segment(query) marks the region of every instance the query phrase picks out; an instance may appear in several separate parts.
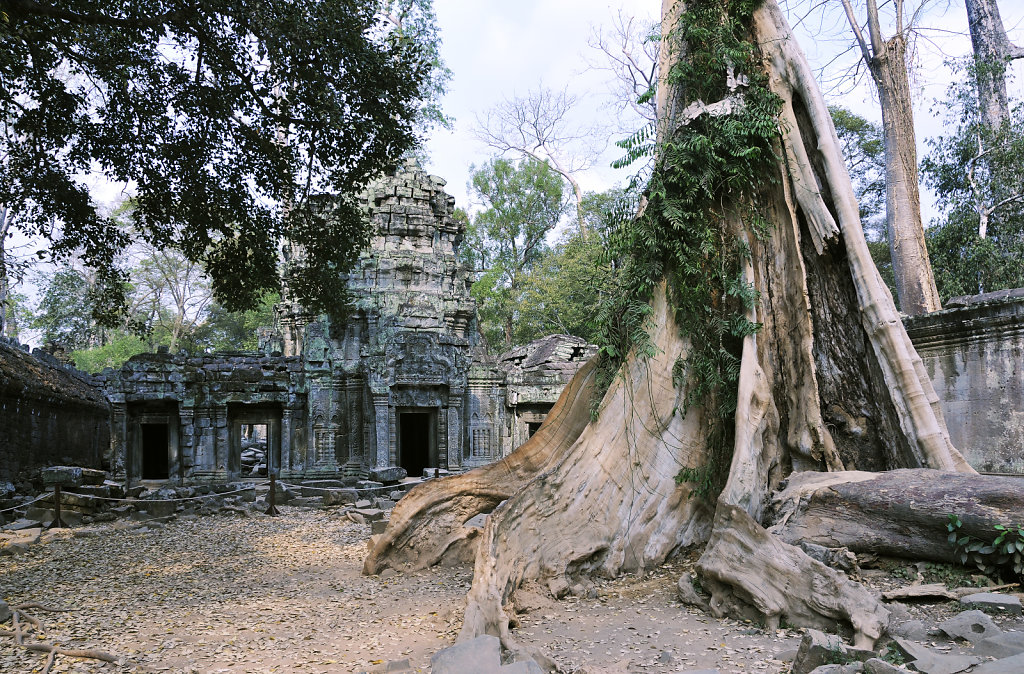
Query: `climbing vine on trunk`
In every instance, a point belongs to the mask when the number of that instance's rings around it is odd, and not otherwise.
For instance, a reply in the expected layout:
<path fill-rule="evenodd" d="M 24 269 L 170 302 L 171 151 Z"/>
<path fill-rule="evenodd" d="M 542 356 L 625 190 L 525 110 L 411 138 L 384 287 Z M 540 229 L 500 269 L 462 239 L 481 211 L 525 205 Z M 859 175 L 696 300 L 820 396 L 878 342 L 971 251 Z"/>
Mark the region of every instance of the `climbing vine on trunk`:
<path fill-rule="evenodd" d="M 687 59 L 676 62 L 669 79 L 682 90 L 688 104 L 681 125 L 658 145 L 649 144 L 644 131 L 620 144 L 627 152 L 623 165 L 654 151 L 658 166 L 644 189 L 647 205 L 640 217 L 622 224 L 611 240 L 608 256 L 620 265 L 619 292 L 609 297 L 599 313 L 604 326 L 599 344 L 601 356 L 596 399 L 601 399 L 630 350 L 649 357 L 648 310 L 652 293 L 662 279 L 667 279 L 669 301 L 681 336 L 690 340 L 690 350 L 674 364 L 676 385 L 688 384 L 684 411 L 699 405 L 714 425 L 708 436 L 708 462 L 703 467 L 683 469 L 678 479 L 698 483 L 697 493 L 712 502 L 726 481 L 733 442 L 732 431 L 743 337 L 756 333 L 760 326 L 746 318 L 758 295 L 743 272 L 750 255 L 747 234 L 763 241 L 770 228 L 758 202 L 759 188 L 779 160 L 772 147 L 778 137 L 779 98 L 769 90 L 759 60 L 761 56 L 750 39 L 752 13 L 759 2 L 690 2 L 679 23 L 680 38 L 687 46 Z"/>

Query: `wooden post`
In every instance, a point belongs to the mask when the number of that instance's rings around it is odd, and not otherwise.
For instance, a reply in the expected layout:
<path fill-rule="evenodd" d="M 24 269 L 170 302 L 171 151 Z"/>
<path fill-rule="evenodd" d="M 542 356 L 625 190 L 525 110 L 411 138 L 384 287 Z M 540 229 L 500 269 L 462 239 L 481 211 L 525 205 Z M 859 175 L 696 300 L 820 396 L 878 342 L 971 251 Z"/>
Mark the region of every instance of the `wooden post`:
<path fill-rule="evenodd" d="M 270 483 L 270 489 L 268 501 L 268 508 L 265 513 L 266 515 L 275 516 L 279 514 L 279 511 L 276 506 L 276 472 L 272 470 L 269 471 Z"/>
<path fill-rule="evenodd" d="M 59 528 L 65 528 L 68 526 L 62 521 L 61 508 L 61 485 L 57 482 L 54 486 L 54 519 L 46 529 Z"/>

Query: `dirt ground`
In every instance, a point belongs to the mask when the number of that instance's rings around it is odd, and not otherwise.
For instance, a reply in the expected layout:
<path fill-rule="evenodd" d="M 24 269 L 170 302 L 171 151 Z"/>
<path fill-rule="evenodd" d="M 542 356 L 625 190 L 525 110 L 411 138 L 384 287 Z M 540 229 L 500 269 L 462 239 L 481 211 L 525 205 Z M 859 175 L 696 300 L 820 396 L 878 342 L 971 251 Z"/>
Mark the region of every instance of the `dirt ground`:
<path fill-rule="evenodd" d="M 360 571 L 370 527 L 350 522 L 335 511 L 283 507 L 281 517 L 226 515 L 180 517 L 164 525 L 119 522 L 67 530 L 17 556 L 0 558 L 0 596 L 12 605 L 33 600 L 72 610 L 64 613 L 34 613 L 44 621 L 43 637 L 70 648 L 101 648 L 123 657 L 119 665 L 59 656 L 55 672 L 350 672 L 382 670 L 388 661 L 408 658 L 413 666 L 427 672 L 432 653 L 453 643 L 458 631 L 471 576 L 470 568 L 442 568 L 413 573 L 366 577 Z M 714 668 L 724 673 L 785 672 L 801 633 L 794 630 L 766 631 L 750 624 L 714 619 L 679 604 L 674 586 L 686 562 L 678 561 L 645 574 L 596 584 L 596 598 L 548 601 L 521 617 L 515 636 L 546 653 L 567 671 L 676 672 Z M 41 670 L 44 656 L 17 647 L 6 637 L 0 637 L 0 672 L 32 672 Z"/>

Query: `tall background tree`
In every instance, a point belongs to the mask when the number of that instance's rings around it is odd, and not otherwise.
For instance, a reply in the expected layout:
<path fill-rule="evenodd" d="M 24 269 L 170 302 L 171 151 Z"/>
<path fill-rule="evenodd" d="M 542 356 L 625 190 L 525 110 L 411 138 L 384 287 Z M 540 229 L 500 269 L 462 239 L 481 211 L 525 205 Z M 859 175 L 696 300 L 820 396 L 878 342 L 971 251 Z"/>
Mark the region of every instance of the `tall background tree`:
<path fill-rule="evenodd" d="M 970 33 L 974 55 L 980 123 L 992 130 L 998 129 L 1010 116 L 1009 100 L 1006 84 L 1006 69 L 1011 60 L 1024 58 L 1024 49 L 1010 42 L 1004 27 L 996 0 L 965 0 Z"/>
<path fill-rule="evenodd" d="M 0 7 L 0 115 L 10 131 L 1 138 L 0 195 L 16 230 L 50 240 L 49 255 L 58 260 L 76 256 L 96 272 L 97 319 L 117 325 L 126 309 L 125 276 L 116 259 L 128 242 L 123 231 L 92 202 L 83 174 L 135 186 L 137 230 L 152 246 L 177 248 L 185 258 L 203 266 L 220 301 L 233 310 L 251 304 L 263 291 L 277 290 L 283 277 L 292 293 L 313 311 L 334 309 L 345 290 L 339 274 L 354 260 L 366 238 L 365 226 L 349 196 L 327 213 L 309 200 L 318 191 L 351 195 L 383 166 L 414 147 L 416 121 L 429 117 L 443 83 L 429 3 L 362 0 L 233 3 L 220 0 L 195 6 L 160 0 L 140 4 L 121 0 L 100 4 L 83 0 L 44 5 L 33 0 L 6 0 Z M 304 257 L 280 270 L 277 249 L 284 239 L 304 249 Z M 388 12 L 402 17 L 398 24 L 385 18 Z"/>
<path fill-rule="evenodd" d="M 544 255 L 547 248 L 546 236 L 555 228 L 566 208 L 562 186 L 562 177 L 546 163 L 529 157 L 516 161 L 498 157 L 473 172 L 472 181 L 473 190 L 486 208 L 474 216 L 464 248 L 464 259 L 478 276 L 472 288 L 472 294 L 477 301 L 482 330 L 492 350 L 505 350 L 529 340 L 530 327 L 522 321 L 524 283 L 532 268 Z"/>
<path fill-rule="evenodd" d="M 843 7 L 865 64 L 877 91 L 881 108 L 886 170 L 886 223 L 900 308 L 907 314 L 914 315 L 938 310 L 941 305 L 932 274 L 925 238 L 921 212 L 916 141 L 908 68 L 908 44 L 913 18 L 907 18 L 904 0 L 895 0 L 889 7 L 893 33 L 888 38 L 883 35 L 883 17 L 876 0 L 865 0 L 863 15 L 854 8 L 852 0 L 842 0 Z"/>
<path fill-rule="evenodd" d="M 963 78 L 952 85 L 939 107 L 947 111 L 947 133 L 928 140 L 930 151 L 922 163 L 922 175 L 937 196 L 940 215 L 927 231 L 937 286 L 943 299 L 1024 286 L 1024 174 L 1021 170 L 1021 158 L 1024 154 L 1024 107 L 1005 98 L 1006 116 L 992 126 L 992 105 L 981 102 L 980 89 L 987 76 L 978 75 L 978 63 L 958 69 Z"/>
<path fill-rule="evenodd" d="M 591 125 L 581 124 L 574 119 L 579 107 L 579 100 L 566 89 L 557 91 L 541 86 L 524 96 L 514 96 L 506 99 L 477 119 L 477 134 L 481 141 L 501 154 L 547 163 L 570 187 L 574 198 L 576 220 L 580 233 L 586 234 L 586 225 L 582 206 L 584 191 L 579 181 L 579 174 L 593 166 L 604 145 L 597 140 L 600 136 Z"/>

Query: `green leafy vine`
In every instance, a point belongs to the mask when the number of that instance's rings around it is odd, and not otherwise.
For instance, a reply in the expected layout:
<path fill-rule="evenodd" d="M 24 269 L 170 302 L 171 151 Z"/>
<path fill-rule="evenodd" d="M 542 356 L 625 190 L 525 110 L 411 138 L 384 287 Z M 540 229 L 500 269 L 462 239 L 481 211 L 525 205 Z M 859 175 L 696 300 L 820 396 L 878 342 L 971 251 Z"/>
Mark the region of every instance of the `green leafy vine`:
<path fill-rule="evenodd" d="M 697 482 L 697 493 L 708 500 L 716 498 L 724 484 L 731 458 L 742 340 L 761 328 L 746 318 L 758 295 L 743 273 L 749 256 L 748 234 L 763 240 L 770 228 L 759 204 L 760 189 L 774 172 L 778 159 L 773 148 L 778 135 L 779 98 L 769 90 L 756 47 L 750 39 L 752 12 L 758 3 L 747 0 L 728 2 L 702 0 L 688 3 L 677 27 L 687 55 L 673 66 L 669 80 L 683 92 L 687 101 L 720 101 L 730 96 L 743 101 L 728 115 L 699 114 L 657 145 L 651 126 L 618 143 L 627 153 L 616 165 L 624 166 L 644 157 L 656 157 L 655 168 L 642 191 L 648 203 L 641 216 L 625 222 L 610 237 L 607 260 L 616 266 L 618 288 L 599 309 L 601 325 L 597 402 L 603 397 L 629 351 L 648 358 L 655 352 L 648 331 L 650 301 L 661 280 L 665 279 L 676 326 L 691 345 L 687 358 L 676 363 L 673 372 L 677 386 L 687 386 L 683 414 L 696 405 L 704 410 L 709 425 L 707 465 L 684 469 L 676 479 Z M 745 79 L 745 86 L 735 91 L 729 87 L 729 75 Z"/>

